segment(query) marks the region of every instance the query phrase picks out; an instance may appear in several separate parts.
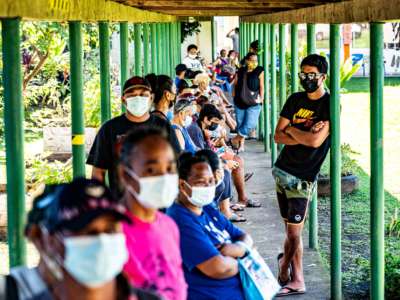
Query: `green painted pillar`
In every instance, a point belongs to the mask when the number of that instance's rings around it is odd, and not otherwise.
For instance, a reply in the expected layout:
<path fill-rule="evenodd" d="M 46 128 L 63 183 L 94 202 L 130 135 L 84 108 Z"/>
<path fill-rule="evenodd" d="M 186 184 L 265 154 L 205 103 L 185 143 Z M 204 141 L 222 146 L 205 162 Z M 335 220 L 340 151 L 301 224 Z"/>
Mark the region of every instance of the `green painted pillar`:
<path fill-rule="evenodd" d="M 273 136 L 276 127 L 277 119 L 277 115 L 276 82 L 276 30 L 277 24 L 270 24 L 270 38 L 271 64 L 270 62 L 271 68 L 271 132 Z M 273 166 L 276 160 L 277 156 L 277 145 L 271 137 L 271 165 Z"/>
<path fill-rule="evenodd" d="M 341 162 L 340 139 L 340 24 L 331 24 L 330 29 L 330 115 L 331 123 L 330 127 L 331 131 L 330 135 L 331 139 L 330 162 L 331 196 L 331 298 L 335 300 L 342 299 L 342 285 L 341 262 Z"/>
<path fill-rule="evenodd" d="M 171 23 L 170 26 L 171 44 L 171 58 L 170 75 L 173 79 L 174 71 L 173 73 L 174 68 L 176 65 L 176 48 L 175 29 L 175 23 Z"/>
<path fill-rule="evenodd" d="M 158 73 L 157 62 L 157 49 L 156 45 L 157 37 L 157 31 L 156 27 L 157 25 L 156 23 L 152 23 L 150 26 L 151 36 L 151 72 L 155 73 L 156 74 Z"/>
<path fill-rule="evenodd" d="M 245 22 L 243 24 L 243 53 L 241 57 L 243 57 L 247 54 L 248 48 L 248 24 L 249 23 Z"/>
<path fill-rule="evenodd" d="M 170 23 L 166 23 L 165 26 L 165 30 L 166 36 L 165 34 L 166 50 L 166 69 L 165 73 L 170 76 L 171 72 L 171 44 L 170 27 Z"/>
<path fill-rule="evenodd" d="M 182 34 L 181 30 L 183 29 L 181 29 L 182 25 L 181 22 L 178 22 L 177 26 L 178 38 L 178 63 L 181 63 L 182 59 L 181 47 L 182 43 Z"/>
<path fill-rule="evenodd" d="M 384 194 L 384 168 L 383 145 L 384 115 L 383 117 L 383 93 L 384 81 L 383 48 L 384 42 L 383 23 L 370 23 L 371 66 L 370 89 L 371 96 L 370 105 L 371 140 L 370 145 L 371 168 L 370 189 L 371 213 L 370 225 L 371 227 L 371 288 L 370 295 L 371 299 L 384 299 L 385 282 L 384 278 L 385 260 L 384 262 L 385 252 L 384 236 L 385 234 L 384 205 L 385 201 Z"/>
<path fill-rule="evenodd" d="M 111 118 L 110 88 L 110 45 L 109 26 L 109 22 L 102 21 L 98 23 L 99 29 L 99 36 L 100 58 L 100 77 L 101 99 L 101 119 L 102 123 L 104 123 Z"/>
<path fill-rule="evenodd" d="M 298 57 L 299 59 L 298 52 L 298 24 L 291 24 L 291 93 L 293 93 L 298 92 L 299 88 L 298 83 L 298 76 L 299 70 Z"/>
<path fill-rule="evenodd" d="M 162 37 L 161 23 L 157 23 L 156 26 L 156 52 L 157 60 L 156 58 L 157 64 L 157 74 L 161 74 L 162 72 L 163 64 L 163 60 L 161 46 L 162 46 L 161 39 L 162 41 L 161 35 Z"/>
<path fill-rule="evenodd" d="M 244 53 L 243 48 L 244 45 L 243 40 L 243 22 L 240 17 L 239 20 L 239 49 L 240 57 L 244 56 L 243 55 L 243 51 Z"/>
<path fill-rule="evenodd" d="M 138 76 L 142 76 L 142 25 L 143 24 L 137 23 L 135 24 L 134 25 L 134 48 L 135 62 L 134 66 L 135 70 L 135 75 Z"/>
<path fill-rule="evenodd" d="M 217 43 L 216 38 L 217 40 L 216 26 L 216 22 L 214 17 L 212 17 L 211 20 L 211 53 L 212 61 L 214 62 L 216 59 L 216 47 Z"/>
<path fill-rule="evenodd" d="M 83 89 L 83 58 L 81 24 L 78 20 L 73 22 L 69 22 L 69 37 L 70 59 L 70 77 L 71 99 L 72 134 L 72 144 L 73 166 L 73 178 L 85 176 L 85 154 L 84 131 L 84 112 Z"/>
<path fill-rule="evenodd" d="M 128 27 L 128 22 L 120 22 L 120 85 L 121 93 L 122 95 L 122 90 L 125 82 L 128 78 L 129 70 L 129 53 L 128 49 L 129 49 Z M 125 106 L 124 106 L 121 101 L 121 111 L 125 113 Z"/>
<path fill-rule="evenodd" d="M 21 52 L 20 46 L 21 38 L 19 18 L 1 19 L 2 29 L 3 76 L 4 98 L 4 123 L 6 152 L 7 194 L 7 225 L 9 256 L 10 267 L 26 264 L 26 247 L 24 235 L 25 217 L 25 178 L 24 143 L 24 107 L 22 95 Z"/>
<path fill-rule="evenodd" d="M 265 50 L 263 53 L 264 75 L 264 85 L 265 89 L 264 96 L 264 103 L 263 107 L 264 117 L 264 151 L 270 154 L 271 148 L 271 143 L 270 116 L 270 88 L 269 84 L 270 80 L 269 81 L 270 76 L 269 61 L 269 51 L 270 47 L 269 46 L 270 42 L 269 41 L 270 25 L 265 23 L 263 25 L 264 30 L 263 31 L 264 46 Z"/>
<path fill-rule="evenodd" d="M 143 26 L 143 64 L 144 76 L 150 73 L 150 53 L 149 48 L 150 44 L 149 29 L 149 25 L 148 23 L 144 23 Z"/>
<path fill-rule="evenodd" d="M 309 248 L 314 249 L 318 249 L 318 198 L 317 187 L 313 195 L 312 200 L 310 204 L 309 215 Z M 312 54 L 316 52 L 315 24 L 307 24 L 307 53 L 308 55 Z"/>
<path fill-rule="evenodd" d="M 280 73 L 279 80 L 279 101 L 280 99 L 279 108 L 281 109 L 286 101 L 286 55 L 285 57 L 286 51 L 286 24 L 279 24 L 279 75 Z"/>
<path fill-rule="evenodd" d="M 263 53 L 267 50 L 265 49 L 264 34 L 264 27 L 261 25 L 263 24 L 257 24 L 258 26 L 258 30 L 260 45 L 262 44 L 263 46 L 263 50 L 261 54 L 261 55 L 258 56 L 258 60 L 260 65 L 264 66 L 263 59 Z M 265 135 L 264 128 L 263 123 L 264 125 L 264 110 L 262 109 L 260 114 L 258 128 L 258 137 L 260 141 L 263 141 Z"/>
<path fill-rule="evenodd" d="M 165 23 L 161 23 L 161 33 L 160 40 L 162 60 L 162 67 L 161 72 L 162 74 L 166 74 L 167 66 L 167 53 L 166 46 L 167 48 L 166 37 L 166 25 Z"/>

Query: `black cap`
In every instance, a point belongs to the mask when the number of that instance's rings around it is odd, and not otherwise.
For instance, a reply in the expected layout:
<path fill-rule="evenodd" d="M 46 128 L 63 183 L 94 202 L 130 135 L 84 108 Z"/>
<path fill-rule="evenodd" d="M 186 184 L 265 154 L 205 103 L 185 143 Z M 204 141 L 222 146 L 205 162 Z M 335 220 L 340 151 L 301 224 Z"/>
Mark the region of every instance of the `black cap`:
<path fill-rule="evenodd" d="M 178 72 L 182 72 L 187 70 L 188 69 L 186 65 L 184 64 L 179 64 L 175 67 L 175 71 Z"/>
<path fill-rule="evenodd" d="M 107 214 L 113 215 L 118 220 L 129 222 L 131 221 L 126 215 L 126 208 L 112 197 L 110 190 L 98 181 L 93 179 L 78 178 L 70 183 L 46 186 L 44 193 L 34 199 L 32 210 L 28 213 L 28 222 L 27 227 L 33 224 L 40 224 L 47 228 L 50 232 L 66 229 L 74 232 L 81 230 L 99 216 Z"/>
<path fill-rule="evenodd" d="M 146 89 L 150 91 L 152 91 L 151 85 L 148 80 L 142 77 L 137 76 L 133 76 L 126 81 L 123 87 L 122 95 L 125 95 L 127 92 L 133 90 L 131 89 L 139 88 Z"/>

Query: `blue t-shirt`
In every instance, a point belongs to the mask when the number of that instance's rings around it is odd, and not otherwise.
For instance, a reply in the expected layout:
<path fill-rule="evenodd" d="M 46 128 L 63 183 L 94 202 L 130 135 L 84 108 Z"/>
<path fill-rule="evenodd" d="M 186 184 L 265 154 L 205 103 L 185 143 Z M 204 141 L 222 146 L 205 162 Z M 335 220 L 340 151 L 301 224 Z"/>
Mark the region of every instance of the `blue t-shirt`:
<path fill-rule="evenodd" d="M 193 142 L 186 128 L 185 127 L 181 127 L 175 124 L 173 124 L 171 125 L 173 129 L 179 129 L 182 134 L 185 144 L 184 151 L 187 152 L 194 153 L 198 150 L 196 146 Z"/>
<path fill-rule="evenodd" d="M 206 149 L 209 147 L 208 146 L 204 138 L 203 133 L 199 125 L 198 126 L 198 122 L 192 122 L 192 124 L 187 127 L 187 130 L 192 140 L 196 146 L 200 149 Z"/>
<path fill-rule="evenodd" d="M 203 208 L 203 212 L 201 216 L 196 215 L 188 209 L 178 203 L 174 203 L 167 211 L 167 214 L 174 219 L 178 226 L 180 233 L 180 245 L 186 282 L 188 283 L 188 300 L 244 300 L 241 282 L 238 274 L 230 278 L 224 279 L 214 279 L 207 276 L 198 270 L 196 266 L 220 254 L 217 248 L 221 244 L 234 242 L 245 233 L 234 225 L 217 210 L 210 205 Z"/>

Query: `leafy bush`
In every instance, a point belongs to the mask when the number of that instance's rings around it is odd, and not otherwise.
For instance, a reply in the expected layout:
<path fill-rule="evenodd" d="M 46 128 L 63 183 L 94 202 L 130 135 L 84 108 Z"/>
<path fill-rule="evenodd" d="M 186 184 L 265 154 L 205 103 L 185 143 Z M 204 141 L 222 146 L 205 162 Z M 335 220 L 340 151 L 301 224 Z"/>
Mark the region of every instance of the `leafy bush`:
<path fill-rule="evenodd" d="M 396 207 L 394 212 L 392 216 L 390 217 L 390 221 L 388 225 L 387 223 L 387 234 L 390 236 L 394 236 L 400 238 L 400 219 L 398 215 L 398 207 Z"/>
<path fill-rule="evenodd" d="M 352 156 L 361 154 L 352 149 L 350 145 L 346 143 L 345 143 L 341 145 L 341 159 L 342 157 L 341 172 L 342 176 L 347 176 L 355 173 L 355 169 L 356 170 L 358 166 L 357 164 L 357 160 L 352 158 Z M 321 175 L 325 176 L 329 176 L 330 172 L 330 154 L 329 152 L 321 168 Z"/>
<path fill-rule="evenodd" d="M 385 299 L 400 299 L 400 255 L 394 255 L 391 253 L 386 253 L 385 258 Z"/>

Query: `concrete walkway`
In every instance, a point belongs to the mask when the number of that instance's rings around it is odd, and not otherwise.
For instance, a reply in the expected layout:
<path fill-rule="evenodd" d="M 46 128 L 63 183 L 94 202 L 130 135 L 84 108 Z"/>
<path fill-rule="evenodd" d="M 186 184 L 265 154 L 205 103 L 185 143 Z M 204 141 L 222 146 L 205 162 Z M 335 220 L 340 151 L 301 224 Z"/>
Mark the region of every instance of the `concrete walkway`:
<path fill-rule="evenodd" d="M 244 213 L 248 220 L 247 222 L 240 226 L 246 231 L 251 234 L 259 251 L 264 258 L 274 274 L 277 274 L 277 263 L 276 258 L 278 253 L 282 252 L 284 237 L 284 226 L 281 219 L 276 198 L 273 179 L 271 173 L 271 163 L 270 156 L 264 153 L 262 144 L 257 142 L 246 142 L 246 152 L 241 154 L 245 162 L 246 172 L 254 172 L 254 176 L 251 178 L 246 187 L 249 197 L 259 200 L 262 204 L 262 208 L 247 208 Z M 303 235 L 303 240 L 305 249 L 303 262 L 307 292 L 306 295 L 286 297 L 281 299 L 316 299 L 320 300 L 330 299 L 330 289 L 328 272 L 322 265 L 318 252 L 308 249 L 308 233 L 306 230 Z"/>

